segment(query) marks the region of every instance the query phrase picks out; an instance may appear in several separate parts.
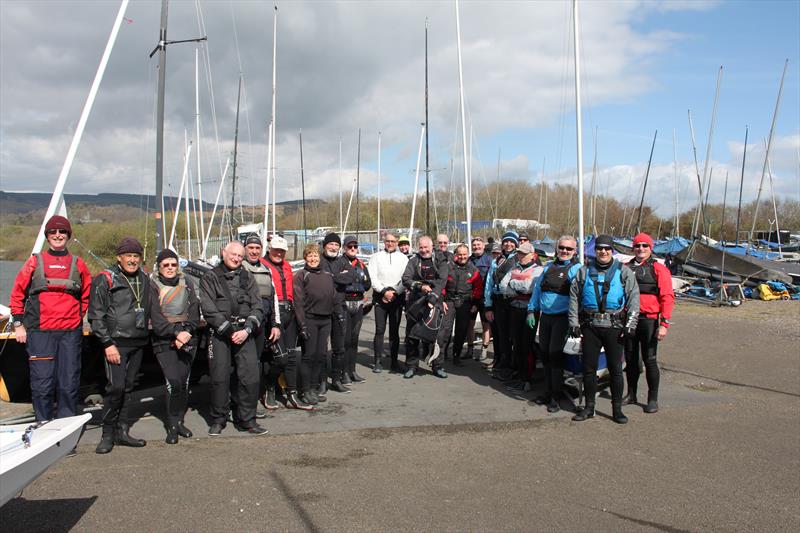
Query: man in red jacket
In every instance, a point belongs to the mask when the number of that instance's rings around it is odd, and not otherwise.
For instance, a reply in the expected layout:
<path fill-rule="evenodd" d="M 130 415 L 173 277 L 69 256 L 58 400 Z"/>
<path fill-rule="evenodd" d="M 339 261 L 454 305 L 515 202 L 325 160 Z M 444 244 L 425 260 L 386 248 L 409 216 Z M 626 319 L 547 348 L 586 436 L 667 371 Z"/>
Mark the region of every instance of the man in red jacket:
<path fill-rule="evenodd" d="M 627 339 L 625 352 L 628 393 L 622 404 L 637 404 L 637 392 L 640 370 L 640 353 L 645 366 L 645 371 L 648 388 L 648 400 L 644 410 L 645 414 L 658 412 L 658 393 L 660 374 L 656 359 L 658 343 L 666 337 L 670 324 L 674 303 L 674 294 L 670 272 L 663 264 L 659 263 L 652 257 L 653 241 L 649 234 L 641 233 L 633 239 L 634 259 L 626 265 L 635 273 L 640 293 L 640 314 L 635 336 Z"/>
<path fill-rule="evenodd" d="M 67 243 L 71 236 L 71 225 L 65 217 L 56 215 L 50 218 L 44 227 L 49 248 L 46 252 L 33 254 L 25 263 L 16 278 L 11 294 L 10 306 L 13 319 L 14 332 L 17 342 L 25 344 L 29 358 L 30 378 L 33 404 L 36 420 L 43 421 L 76 415 L 81 368 L 81 350 L 83 317 L 88 308 L 91 285 L 91 275 L 84 261 L 68 252 Z M 54 399 L 57 405 L 54 413 Z"/>

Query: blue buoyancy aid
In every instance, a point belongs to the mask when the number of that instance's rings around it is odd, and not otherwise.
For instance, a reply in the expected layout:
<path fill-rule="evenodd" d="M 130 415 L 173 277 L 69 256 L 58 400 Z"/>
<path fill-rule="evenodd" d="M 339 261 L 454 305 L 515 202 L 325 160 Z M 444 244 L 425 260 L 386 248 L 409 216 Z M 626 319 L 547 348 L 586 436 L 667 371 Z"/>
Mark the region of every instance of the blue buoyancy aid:
<path fill-rule="evenodd" d="M 621 264 L 615 259 L 612 264 L 605 270 L 597 270 L 594 260 L 588 265 L 581 298 L 581 308 L 586 311 L 593 312 L 619 311 L 625 308 L 625 296 L 624 285 L 621 278 Z"/>

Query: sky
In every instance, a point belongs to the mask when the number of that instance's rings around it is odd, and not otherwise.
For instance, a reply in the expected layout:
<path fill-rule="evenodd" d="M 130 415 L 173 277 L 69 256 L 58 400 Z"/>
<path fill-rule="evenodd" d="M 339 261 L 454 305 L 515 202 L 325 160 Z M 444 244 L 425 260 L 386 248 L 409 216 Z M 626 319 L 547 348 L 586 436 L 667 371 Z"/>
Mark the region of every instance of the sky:
<path fill-rule="evenodd" d="M 711 174 L 710 200 L 721 202 L 725 175 L 729 176 L 728 202 L 737 200 L 746 126 L 749 130 L 743 186 L 743 202 L 754 200 L 765 165 L 765 141 L 769 135 L 785 60 L 788 64 L 772 145 L 769 164 L 777 197 L 800 200 L 800 1 L 627 1 L 579 2 L 584 179 L 588 190 L 596 158 L 598 190 L 633 203 L 647 167 L 653 136 L 657 132 L 646 200 L 663 218 L 674 215 L 676 188 L 681 210 L 696 203 L 695 150 L 700 175 Z M 413 191 L 424 103 L 425 25 L 428 21 L 429 115 L 432 186 L 445 188 L 464 181 L 460 118 L 455 2 L 447 1 L 314 1 L 277 2 L 276 176 L 278 201 L 300 198 L 300 134 L 302 130 L 306 197 L 330 197 L 343 188 L 346 199 L 356 174 L 358 128 L 361 132 L 360 191 L 371 196 L 378 193 L 378 139 L 380 131 L 380 186 L 384 197 L 399 198 Z M 536 183 L 576 183 L 577 167 L 571 1 L 463 1 L 459 3 L 464 89 L 474 195 L 498 179 L 502 180 L 521 179 Z M 172 0 L 169 7 L 168 40 L 209 36 L 200 49 L 200 140 L 195 139 L 195 43 L 169 44 L 166 69 L 165 192 L 178 194 L 187 140 L 191 141 L 190 180 L 198 181 L 196 154 L 200 152 L 200 178 L 204 199 L 213 201 L 225 162 L 233 151 L 238 80 L 243 79 L 238 158 L 239 190 L 243 204 L 263 204 L 268 163 L 267 134 L 271 113 L 274 4 L 268 2 Z M 7 191 L 53 191 L 120 3 L 112 1 L 64 2 L 3 0 L 0 4 L 0 189 Z M 157 43 L 161 3 L 154 0 L 131 1 L 65 188 L 66 193 L 124 192 L 142 194 L 155 192 L 155 116 L 157 59 L 147 57 Z M 708 145 L 719 67 L 723 67 L 709 158 Z M 691 111 L 696 149 L 692 145 L 687 112 Z"/>

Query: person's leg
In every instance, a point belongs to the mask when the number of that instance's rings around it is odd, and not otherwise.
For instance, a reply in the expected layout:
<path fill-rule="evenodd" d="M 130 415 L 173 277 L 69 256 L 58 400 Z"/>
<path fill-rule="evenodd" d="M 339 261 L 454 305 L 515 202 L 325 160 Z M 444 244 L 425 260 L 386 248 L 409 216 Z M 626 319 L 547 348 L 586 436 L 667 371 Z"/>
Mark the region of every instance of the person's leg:
<path fill-rule="evenodd" d="M 35 416 L 37 421 L 47 421 L 54 417 L 53 401 L 57 369 L 56 357 L 58 341 L 56 333 L 31 330 L 27 335 L 26 350 L 28 354 L 31 392 Z"/>
<path fill-rule="evenodd" d="M 348 330 L 350 334 L 349 354 L 348 355 L 349 359 L 348 363 L 351 380 L 358 382 L 363 382 L 364 378 L 359 375 L 356 370 L 356 366 L 358 357 L 360 331 L 363 323 L 363 307 L 360 306 L 350 314 L 350 322 Z"/>
<path fill-rule="evenodd" d="M 379 301 L 374 304 L 373 313 L 375 324 L 375 332 L 373 342 L 374 361 L 376 365 L 380 365 L 381 358 L 383 357 L 384 345 L 384 339 L 386 328 L 387 319 L 389 318 L 391 304 L 385 304 Z M 391 343 L 391 331 L 390 333 L 390 345 Z"/>
<path fill-rule="evenodd" d="M 162 370 L 166 384 L 166 397 L 167 417 L 165 424 L 168 429 L 175 428 L 177 433 L 177 424 L 182 420 L 181 405 L 180 401 L 185 379 L 183 365 L 180 361 L 177 351 L 171 347 L 167 347 L 156 353 L 156 357 Z"/>
<path fill-rule="evenodd" d="M 625 424 L 629 420 L 622 414 L 622 400 L 624 381 L 622 366 L 623 350 L 623 346 L 619 341 L 622 330 L 617 328 L 598 328 L 605 351 L 610 376 L 612 403 L 612 418 L 616 423 Z"/>
<path fill-rule="evenodd" d="M 258 399 L 259 375 L 258 362 L 256 354 L 254 341 L 249 338 L 244 343 L 234 348 L 233 358 L 237 377 L 236 403 L 237 411 L 234 415 L 234 419 L 240 427 L 248 428 L 255 424 L 256 406 Z"/>
<path fill-rule="evenodd" d="M 389 332 L 389 340 L 391 364 L 391 368 L 394 370 L 399 370 L 398 359 L 400 340 L 400 336 L 399 332 L 402 315 L 402 305 L 400 300 L 396 299 L 391 305 L 388 310 Z"/>
<path fill-rule="evenodd" d="M 406 375 L 410 372 L 412 376 L 417 370 L 419 362 L 419 357 L 420 341 L 411 336 L 411 332 L 416 324 L 416 322 L 410 315 L 406 314 L 406 340 L 405 345 L 406 357 L 405 362 L 407 370 Z"/>
<path fill-rule="evenodd" d="M 626 338 L 624 344 L 625 368 L 625 372 L 628 390 L 628 393 L 623 401 L 626 404 L 633 404 L 637 403 L 638 381 L 641 373 L 640 360 L 640 348 L 642 335 L 645 328 L 640 320 L 636 333 L 636 338 Z"/>
<path fill-rule="evenodd" d="M 121 366 L 125 366 L 124 376 L 124 392 L 117 422 L 117 429 L 115 439 L 116 444 L 120 444 L 135 447 L 141 447 L 147 444 L 145 440 L 133 437 L 129 434 L 129 430 L 131 423 L 131 418 L 129 413 L 132 402 L 132 393 L 136 385 L 136 382 L 144 353 L 144 346 L 136 346 L 134 347 L 120 347 L 121 360 L 122 362 Z"/>
<path fill-rule="evenodd" d="M 58 335 L 58 347 L 56 357 L 57 380 L 56 391 L 57 408 L 56 413 L 57 418 L 75 416 L 77 412 L 81 370 L 81 354 L 82 330 L 77 329 L 72 331 L 63 332 Z"/>
<path fill-rule="evenodd" d="M 208 348 L 209 370 L 211 383 L 210 416 L 211 424 L 217 424 L 225 426 L 230 405 L 231 352 L 228 340 L 213 333 Z"/>
<path fill-rule="evenodd" d="M 657 338 L 658 322 L 654 318 L 649 326 L 647 338 L 642 343 L 642 357 L 644 361 L 646 379 L 648 387 L 648 397 L 647 404 L 644 410 L 648 413 L 653 413 L 658 411 L 658 394 L 660 383 L 660 373 L 657 361 L 657 351 L 659 342 Z"/>
<path fill-rule="evenodd" d="M 474 321 L 470 322 L 470 303 L 465 303 L 455 310 L 455 325 L 453 339 L 453 357 L 454 363 L 460 360 L 464 344 L 469 334 L 474 339 L 474 330 L 469 328 L 470 323 L 474 326 Z"/>
<path fill-rule="evenodd" d="M 602 340 L 599 336 L 595 328 L 586 325 L 581 327 L 582 337 L 582 352 L 583 379 L 585 398 L 585 408 L 573 417 L 573 421 L 583 421 L 594 416 L 597 388 L 597 369 L 600 352 L 602 348 Z"/>

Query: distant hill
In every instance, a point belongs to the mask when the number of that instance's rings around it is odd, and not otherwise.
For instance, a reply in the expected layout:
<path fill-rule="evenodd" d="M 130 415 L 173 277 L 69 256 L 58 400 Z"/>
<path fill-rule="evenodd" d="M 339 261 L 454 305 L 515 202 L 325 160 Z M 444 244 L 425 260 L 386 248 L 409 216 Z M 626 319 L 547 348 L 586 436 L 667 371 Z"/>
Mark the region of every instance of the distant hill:
<path fill-rule="evenodd" d="M 102 193 L 98 194 L 64 194 L 68 211 L 71 204 L 79 204 L 102 207 L 117 206 L 125 206 L 135 208 L 153 210 L 156 203 L 154 195 L 141 195 L 117 193 Z M 47 208 L 51 197 L 51 193 L 22 192 L 10 192 L 0 191 L 0 214 L 22 214 Z M 291 200 L 282 202 L 276 204 L 287 207 L 298 207 L 302 204 L 302 200 Z M 177 197 L 165 197 L 165 202 L 168 207 L 174 206 L 177 201 Z M 204 210 L 213 210 L 213 204 L 203 201 Z M 306 199 L 307 204 L 321 201 L 314 199 Z"/>

